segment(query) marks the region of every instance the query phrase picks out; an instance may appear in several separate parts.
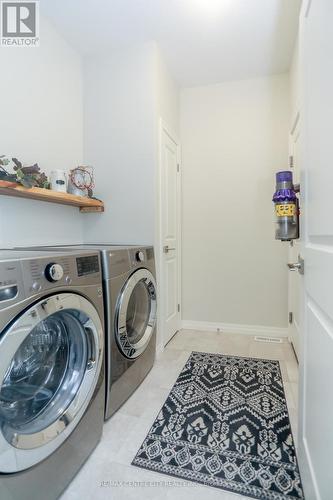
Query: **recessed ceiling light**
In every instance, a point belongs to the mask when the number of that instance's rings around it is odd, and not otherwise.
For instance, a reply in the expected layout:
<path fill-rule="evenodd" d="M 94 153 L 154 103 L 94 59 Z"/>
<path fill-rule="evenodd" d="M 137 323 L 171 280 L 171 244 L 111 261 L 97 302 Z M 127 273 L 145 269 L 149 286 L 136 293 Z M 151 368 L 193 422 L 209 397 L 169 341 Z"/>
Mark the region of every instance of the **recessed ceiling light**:
<path fill-rule="evenodd" d="M 231 4 L 231 0 L 187 0 L 188 5 L 203 14 L 212 15 L 218 15 L 223 13 Z"/>

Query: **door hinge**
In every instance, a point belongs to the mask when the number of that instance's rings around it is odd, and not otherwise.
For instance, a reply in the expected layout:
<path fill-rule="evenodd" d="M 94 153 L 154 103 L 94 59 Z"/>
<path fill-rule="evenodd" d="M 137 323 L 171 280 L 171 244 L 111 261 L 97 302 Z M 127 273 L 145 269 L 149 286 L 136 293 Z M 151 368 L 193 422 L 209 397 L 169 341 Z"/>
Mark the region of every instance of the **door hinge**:
<path fill-rule="evenodd" d="M 290 168 L 294 168 L 294 159 L 293 155 L 290 155 L 289 158 L 289 166 Z"/>
<path fill-rule="evenodd" d="M 180 165 L 181 164 L 177 163 L 177 172 L 181 171 L 180 170 Z"/>
<path fill-rule="evenodd" d="M 180 304 L 178 304 L 177 307 L 178 312 L 180 312 Z"/>
<path fill-rule="evenodd" d="M 293 322 L 293 312 L 289 312 L 289 316 L 288 314 L 289 320 L 289 324 L 292 324 Z"/>

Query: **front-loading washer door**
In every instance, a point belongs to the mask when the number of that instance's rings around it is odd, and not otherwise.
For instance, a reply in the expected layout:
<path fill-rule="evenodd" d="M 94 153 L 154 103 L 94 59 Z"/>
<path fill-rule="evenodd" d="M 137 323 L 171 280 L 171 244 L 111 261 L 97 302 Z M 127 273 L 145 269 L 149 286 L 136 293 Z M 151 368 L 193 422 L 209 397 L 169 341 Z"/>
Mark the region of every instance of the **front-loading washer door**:
<path fill-rule="evenodd" d="M 115 326 L 116 340 L 122 354 L 131 359 L 136 358 L 143 353 L 148 345 L 154 330 L 156 322 L 157 307 L 156 298 L 156 284 L 153 275 L 146 269 L 139 269 L 132 274 L 125 284 L 122 290 L 116 307 Z"/>
<path fill-rule="evenodd" d="M 18 472 L 38 463 L 48 456 L 59 447 L 75 428 L 89 404 L 97 383 L 102 365 L 104 345 L 102 324 L 97 311 L 89 301 L 80 295 L 69 293 L 60 293 L 44 299 L 33 305 L 27 310 L 2 333 L 0 343 L 0 473 Z"/>

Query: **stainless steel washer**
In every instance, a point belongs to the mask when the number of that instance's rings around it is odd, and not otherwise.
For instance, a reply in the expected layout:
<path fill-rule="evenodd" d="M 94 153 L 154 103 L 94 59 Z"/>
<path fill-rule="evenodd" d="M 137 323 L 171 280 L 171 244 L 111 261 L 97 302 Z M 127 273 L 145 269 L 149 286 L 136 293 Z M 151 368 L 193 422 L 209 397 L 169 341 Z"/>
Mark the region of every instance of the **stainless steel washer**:
<path fill-rule="evenodd" d="M 104 315 L 99 252 L 38 252 L 0 251 L 0 480 L 1 500 L 54 500 L 59 496 L 87 458 L 100 439 L 104 417 Z"/>

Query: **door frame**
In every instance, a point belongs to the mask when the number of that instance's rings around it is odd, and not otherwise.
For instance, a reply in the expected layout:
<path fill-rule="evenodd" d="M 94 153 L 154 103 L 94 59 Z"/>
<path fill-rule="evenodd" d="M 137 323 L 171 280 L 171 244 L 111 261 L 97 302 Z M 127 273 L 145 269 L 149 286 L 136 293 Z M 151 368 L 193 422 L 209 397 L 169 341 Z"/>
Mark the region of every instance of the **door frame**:
<path fill-rule="evenodd" d="M 181 278 L 182 266 L 182 175 L 181 152 L 181 147 L 178 135 L 168 125 L 160 116 L 158 130 L 158 157 L 157 180 L 157 187 L 156 191 L 157 195 L 156 205 L 157 209 L 156 224 L 156 239 L 155 243 L 156 251 L 156 266 L 157 282 L 158 304 L 158 318 L 157 323 L 158 327 L 157 344 L 157 352 L 162 352 L 165 347 L 165 295 L 164 264 L 162 224 L 163 205 L 162 164 L 163 166 L 162 155 L 162 141 L 163 133 L 166 133 L 176 145 L 177 149 L 177 162 L 179 166 L 179 174 L 177 177 L 177 195 L 179 210 L 179 216 L 177 220 L 178 259 L 177 271 L 178 277 L 177 282 L 177 286 L 180 308 L 179 329 L 181 328 L 182 310 L 182 296 L 181 292 L 182 282 Z"/>
<path fill-rule="evenodd" d="M 288 139 L 289 141 L 288 147 L 289 153 L 289 169 L 293 174 L 293 180 L 295 171 L 290 165 L 290 156 L 294 154 L 293 152 L 294 136 L 295 132 L 301 133 L 301 123 L 300 112 L 297 108 L 293 117 Z M 294 351 L 294 353 L 298 363 L 299 363 L 299 352 L 297 356 L 295 347 L 293 341 L 293 333 L 292 329 L 295 328 L 295 324 L 291 324 L 288 318 L 288 337 Z M 291 272 L 293 271 L 288 270 L 288 317 L 290 312 L 294 315 L 294 311 L 292 310 L 291 295 Z M 301 301 L 301 297 L 303 286 L 303 282 L 299 280 L 299 313 L 301 316 L 302 306 Z M 290 258 L 291 252 L 290 250 L 294 243 L 293 239 L 288 246 L 288 257 L 287 255 L 288 262 L 291 262 Z M 302 245 L 302 232 L 300 227 L 299 232 L 300 252 L 303 250 Z M 298 323 L 298 332 L 299 336 L 298 341 L 298 347 L 300 351 L 300 345 L 301 327 Z M 300 192 L 300 199 L 302 195 Z M 293 323 L 294 323 L 294 316 L 293 317 Z"/>

